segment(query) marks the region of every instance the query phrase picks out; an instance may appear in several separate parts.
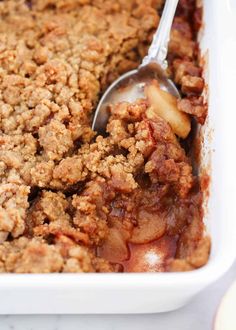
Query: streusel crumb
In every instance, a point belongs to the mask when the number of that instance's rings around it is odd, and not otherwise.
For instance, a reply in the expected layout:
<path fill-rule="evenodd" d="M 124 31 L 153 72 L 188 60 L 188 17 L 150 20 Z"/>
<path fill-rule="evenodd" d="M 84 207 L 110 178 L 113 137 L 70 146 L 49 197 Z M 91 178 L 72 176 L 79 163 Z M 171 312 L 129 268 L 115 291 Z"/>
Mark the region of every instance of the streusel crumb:
<path fill-rule="evenodd" d="M 194 176 L 187 145 L 176 136 L 170 124 L 160 116 L 149 117 L 153 110 L 145 97 L 133 103 L 122 102 L 109 107 L 110 115 L 106 137 L 98 136 L 91 128 L 92 116 L 100 97 L 107 86 L 123 73 L 136 68 L 146 53 L 159 22 L 164 0 L 131 0 L 127 1 L 95 0 L 82 1 L 78 0 L 6 0 L 0 2 L 0 243 L 0 272 L 31 273 L 69 272 L 99 272 L 142 271 L 142 267 L 132 268 L 132 262 L 127 266 L 127 259 L 132 260 L 132 251 L 137 251 L 137 245 L 145 250 L 151 244 L 158 246 L 164 242 L 169 242 L 168 253 L 161 267 L 155 270 L 179 271 L 195 269 L 207 263 L 210 247 L 209 238 L 203 238 L 204 229 L 201 210 L 202 194 L 199 188 L 198 179 Z M 184 96 L 177 104 L 177 110 L 203 125 L 207 112 L 202 95 L 204 80 L 197 59 L 198 50 L 193 21 L 195 1 L 180 1 L 172 30 L 169 51 L 169 73 Z"/>

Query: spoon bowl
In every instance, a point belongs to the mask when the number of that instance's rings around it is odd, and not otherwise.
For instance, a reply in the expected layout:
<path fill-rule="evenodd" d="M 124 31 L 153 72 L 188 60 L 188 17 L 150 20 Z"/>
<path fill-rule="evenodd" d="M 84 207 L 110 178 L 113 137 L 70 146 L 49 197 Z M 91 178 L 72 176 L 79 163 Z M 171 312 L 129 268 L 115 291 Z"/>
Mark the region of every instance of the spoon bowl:
<path fill-rule="evenodd" d="M 104 135 L 106 130 L 106 126 L 108 122 L 110 114 L 109 111 L 109 106 L 121 102 L 127 102 L 131 103 L 136 101 L 138 99 L 145 98 L 144 89 L 146 84 L 153 80 L 157 80 L 160 86 L 160 88 L 180 99 L 180 95 L 174 83 L 167 77 L 165 73 L 162 69 L 158 64 L 154 62 L 140 67 L 139 69 L 130 71 L 126 73 L 121 76 L 111 84 L 102 97 L 98 105 L 94 116 L 92 128 L 95 131 L 99 134 Z"/>
<path fill-rule="evenodd" d="M 153 41 L 149 49 L 148 54 L 143 60 L 142 64 L 138 69 L 127 72 L 114 81 L 106 91 L 98 104 L 94 117 L 92 125 L 92 129 L 99 134 L 105 135 L 106 131 L 106 127 L 109 117 L 109 106 L 113 104 L 125 101 L 131 103 L 141 98 L 145 98 L 144 91 L 145 85 L 153 80 L 157 81 L 161 89 L 169 93 L 178 98 L 181 97 L 175 85 L 167 76 L 165 72 L 167 65 L 166 59 L 168 50 L 168 45 L 172 23 L 178 2 L 178 0 L 166 0 L 165 5 L 159 26 L 153 38 Z"/>

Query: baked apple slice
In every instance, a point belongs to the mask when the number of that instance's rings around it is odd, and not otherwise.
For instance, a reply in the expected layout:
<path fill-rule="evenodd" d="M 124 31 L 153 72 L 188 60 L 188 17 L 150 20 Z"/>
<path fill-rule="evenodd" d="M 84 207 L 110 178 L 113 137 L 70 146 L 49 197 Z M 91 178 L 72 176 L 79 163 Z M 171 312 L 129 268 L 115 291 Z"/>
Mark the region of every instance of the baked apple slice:
<path fill-rule="evenodd" d="M 144 209 L 142 209 L 138 212 L 138 216 L 137 218 L 138 222 L 138 226 L 134 227 L 131 238 L 128 240 L 132 243 L 138 244 L 149 243 L 149 242 L 157 239 L 164 235 L 164 234 L 166 230 L 166 219 L 164 215 L 165 214 L 160 214 L 156 212 L 151 212 Z"/>
<path fill-rule="evenodd" d="M 167 121 L 173 130 L 175 134 L 183 139 L 187 137 L 191 129 L 191 125 L 190 118 L 186 113 L 180 111 L 177 106 L 177 98 L 165 91 L 161 89 L 157 82 L 153 80 L 153 82 L 145 86 L 145 95 L 149 101 L 150 107 L 146 112 L 146 116 L 150 119 L 155 119 L 155 116 L 158 116 L 162 118 Z"/>

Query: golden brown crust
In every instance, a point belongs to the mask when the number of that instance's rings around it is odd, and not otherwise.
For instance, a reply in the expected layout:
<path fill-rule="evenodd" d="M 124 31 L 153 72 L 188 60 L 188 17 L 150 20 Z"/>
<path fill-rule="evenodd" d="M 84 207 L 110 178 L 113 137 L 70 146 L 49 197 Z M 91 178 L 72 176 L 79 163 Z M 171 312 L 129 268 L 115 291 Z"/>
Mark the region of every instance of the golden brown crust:
<path fill-rule="evenodd" d="M 146 52 L 159 21 L 163 0 L 132 0 L 128 1 L 92 0 L 38 0 L 26 1 L 7 0 L 0 2 L 0 128 L 0 271 L 21 273 L 74 272 L 108 272 L 121 271 L 121 263 L 130 256 L 127 244 L 144 243 L 163 237 L 178 239 L 176 258 L 170 268 L 182 270 L 197 268 L 206 263 L 210 247 L 210 242 L 202 239 L 203 231 L 200 193 L 187 155 L 168 123 L 162 118 L 151 118 L 147 100 L 138 100 L 132 104 L 123 102 L 110 107 L 111 114 L 107 128 L 107 137 L 97 136 L 91 129 L 91 117 L 100 95 L 111 82 L 124 72 L 137 67 Z M 189 18 L 192 13 L 193 1 L 180 1 L 180 15 L 175 20 L 172 31 L 169 56 L 170 72 L 185 96 L 178 104 L 178 110 L 194 116 L 201 124 L 205 120 L 207 109 L 201 96 L 204 83 L 197 61 L 197 45 Z"/>

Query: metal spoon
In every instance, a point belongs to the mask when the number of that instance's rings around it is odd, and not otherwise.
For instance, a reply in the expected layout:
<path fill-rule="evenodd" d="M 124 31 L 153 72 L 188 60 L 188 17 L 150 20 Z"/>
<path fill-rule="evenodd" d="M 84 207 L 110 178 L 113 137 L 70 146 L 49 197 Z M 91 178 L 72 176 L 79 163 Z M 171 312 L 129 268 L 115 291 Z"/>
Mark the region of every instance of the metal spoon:
<path fill-rule="evenodd" d="M 161 88 L 166 91 L 177 97 L 181 97 L 176 87 L 172 81 L 166 77 L 165 71 L 167 67 L 167 63 L 166 59 L 168 51 L 168 45 L 170 37 L 171 28 L 176 10 L 178 0 L 166 0 L 159 26 L 155 34 L 147 55 L 138 69 L 130 71 L 124 74 L 111 84 L 104 94 L 99 103 L 96 110 L 93 121 L 92 128 L 100 134 L 105 134 L 106 130 L 106 126 L 109 118 L 109 113 L 108 106 L 122 101 L 133 102 L 140 98 L 144 98 L 144 88 L 146 83 L 151 80 L 156 79 L 159 83 Z"/>

